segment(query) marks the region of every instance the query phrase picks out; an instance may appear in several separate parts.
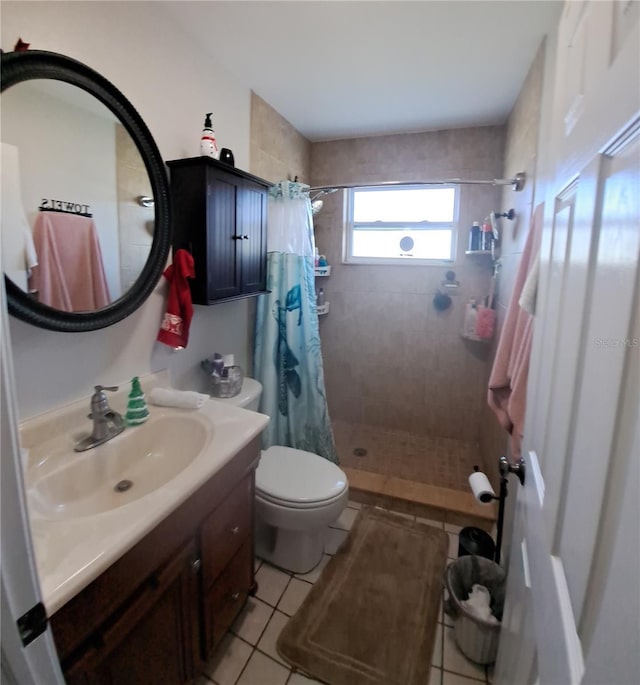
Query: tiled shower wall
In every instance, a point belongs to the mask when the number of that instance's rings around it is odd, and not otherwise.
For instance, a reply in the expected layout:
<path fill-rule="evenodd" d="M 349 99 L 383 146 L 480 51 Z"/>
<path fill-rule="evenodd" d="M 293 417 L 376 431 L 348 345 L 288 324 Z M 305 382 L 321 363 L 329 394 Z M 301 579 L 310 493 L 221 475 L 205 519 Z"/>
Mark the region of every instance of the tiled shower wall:
<path fill-rule="evenodd" d="M 316 283 L 324 288 L 330 311 L 320 322 L 325 375 L 331 418 L 423 434 L 478 442 L 485 401 L 489 345 L 460 338 L 466 300 L 487 294 L 491 270 L 488 258 L 465 256 L 471 222 L 482 219 L 492 210 L 500 209 L 501 189 L 490 186 L 462 185 L 460 192 L 459 233 L 455 263 L 432 266 L 375 266 L 342 264 L 343 191 L 324 196 L 324 207 L 315 218 L 316 242 L 333 268 L 331 276 Z M 317 143 L 312 146 L 311 184 L 315 186 L 345 183 L 366 184 L 387 181 L 425 181 L 456 177 L 482 180 L 502 177 L 504 148 L 504 127 L 496 126 L 361 138 Z M 453 269 L 461 285 L 450 309 L 440 314 L 432 305 L 433 296 L 448 270 Z"/>

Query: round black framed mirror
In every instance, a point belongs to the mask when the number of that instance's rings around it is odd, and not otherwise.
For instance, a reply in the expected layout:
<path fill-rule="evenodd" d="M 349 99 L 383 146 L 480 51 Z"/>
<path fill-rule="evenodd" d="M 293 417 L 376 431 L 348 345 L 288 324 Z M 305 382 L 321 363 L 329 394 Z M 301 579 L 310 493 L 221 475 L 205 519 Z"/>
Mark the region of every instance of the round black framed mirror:
<path fill-rule="evenodd" d="M 91 246 L 78 263 L 82 266 L 64 271 L 59 268 L 56 273 L 73 273 L 82 277 L 62 287 L 81 293 L 80 306 L 43 295 L 47 291 L 60 291 L 55 279 L 39 290 L 25 287 L 19 278 L 10 277 L 3 255 L 3 265 L 9 313 L 33 325 L 55 331 L 72 332 L 90 331 L 110 326 L 130 315 L 144 303 L 158 282 L 168 257 L 171 243 L 168 179 L 163 160 L 150 132 L 141 117 L 120 91 L 103 76 L 74 59 L 53 52 L 30 50 L 1 54 L 3 130 L 2 188 L 13 174 L 8 151 L 20 157 L 38 178 L 37 189 L 28 188 L 30 198 L 43 198 L 17 211 L 23 224 L 30 229 L 30 222 L 24 217 L 47 217 L 42 228 L 45 242 L 42 255 L 37 255 L 33 245 L 22 252 L 34 255 L 33 259 L 38 268 L 51 259 L 51 246 L 60 253 L 56 257 L 56 267 L 60 267 L 59 255 L 70 250 L 69 232 L 82 225 L 82 240 Z M 23 153 L 12 141 L 3 140 L 11 118 L 5 99 L 12 100 L 19 87 L 27 94 L 20 106 L 27 112 L 37 113 L 41 121 L 50 120 L 32 98 L 35 91 L 61 106 L 56 109 L 65 112 L 70 102 L 94 119 L 98 117 L 122 133 L 112 134 L 124 142 L 119 154 L 127 159 L 119 166 L 140 167 L 129 174 L 138 179 L 144 201 L 124 192 L 130 205 L 139 202 L 139 211 L 149 212 L 145 223 L 147 234 L 146 244 L 137 246 L 139 264 L 126 278 L 117 272 L 109 285 L 102 262 L 126 262 L 130 259 L 119 244 L 109 256 L 106 243 L 118 241 L 107 233 L 105 239 L 96 229 L 96 223 L 104 232 L 107 221 L 101 217 L 112 211 L 105 198 L 120 192 L 120 176 L 114 183 L 117 189 L 106 192 L 102 180 L 87 180 L 96 167 L 106 167 L 105 175 L 112 183 L 116 163 L 105 164 L 103 157 L 95 152 L 93 130 L 61 117 L 59 112 L 50 118 L 62 121 L 61 133 L 47 134 L 58 157 L 52 151 L 48 158 L 68 162 L 67 149 L 53 146 L 64 135 L 77 137 L 84 155 L 75 165 L 78 169 L 78 182 L 83 194 L 74 196 L 74 190 L 52 190 L 63 174 L 59 167 L 50 172 L 49 181 L 43 181 L 38 166 L 47 155 L 36 156 L 31 151 Z M 15 243 L 16 231 L 25 231 L 12 220 L 3 209 L 2 236 Z M 115 232 L 126 233 L 128 219 L 136 209 L 126 207 L 120 213 L 119 225 Z M 60 235 L 51 237 L 51 224 L 62 226 Z M 92 288 L 100 291 L 96 299 L 84 297 Z M 4 199 L 16 200 L 13 193 L 7 193 Z M 94 215 L 90 211 L 95 206 L 99 211 Z M 23 135 L 23 139 L 36 137 Z"/>

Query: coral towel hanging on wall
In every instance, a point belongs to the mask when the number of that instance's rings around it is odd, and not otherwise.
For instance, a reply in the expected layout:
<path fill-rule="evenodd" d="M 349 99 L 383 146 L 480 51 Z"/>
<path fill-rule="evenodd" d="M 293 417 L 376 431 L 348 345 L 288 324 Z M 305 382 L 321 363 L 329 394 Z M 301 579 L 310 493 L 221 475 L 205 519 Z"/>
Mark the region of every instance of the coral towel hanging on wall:
<path fill-rule="evenodd" d="M 174 255 L 174 262 L 164 271 L 163 275 L 169 282 L 169 292 L 167 308 L 156 340 L 175 349 L 181 349 L 187 346 L 189 334 L 189 328 L 193 313 L 193 308 L 189 284 L 187 279 L 194 278 L 195 274 L 193 257 L 189 252 L 183 249 L 178 249 Z"/>

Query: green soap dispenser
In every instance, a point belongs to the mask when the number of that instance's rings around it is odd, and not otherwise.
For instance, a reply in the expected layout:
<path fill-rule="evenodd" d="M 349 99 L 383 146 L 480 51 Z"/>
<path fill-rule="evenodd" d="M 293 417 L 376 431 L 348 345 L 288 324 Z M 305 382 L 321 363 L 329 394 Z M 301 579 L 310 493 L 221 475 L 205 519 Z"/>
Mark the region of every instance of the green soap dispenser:
<path fill-rule="evenodd" d="M 128 397 L 127 408 L 125 416 L 125 421 L 128 426 L 135 426 L 144 423 L 149 417 L 149 413 L 143 391 L 142 391 L 138 377 L 133 377 L 131 391 Z"/>

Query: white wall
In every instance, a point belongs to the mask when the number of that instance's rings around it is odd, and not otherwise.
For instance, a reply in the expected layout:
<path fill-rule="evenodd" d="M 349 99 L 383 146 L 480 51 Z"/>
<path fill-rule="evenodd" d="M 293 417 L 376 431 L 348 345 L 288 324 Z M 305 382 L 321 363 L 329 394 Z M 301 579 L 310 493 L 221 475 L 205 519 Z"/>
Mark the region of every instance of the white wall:
<path fill-rule="evenodd" d="M 4 2 L 0 6 L 3 50 L 10 51 L 19 37 L 31 44 L 31 48 L 53 51 L 73 57 L 104 75 L 127 97 L 146 122 L 165 160 L 197 155 L 204 112 L 214 111 L 218 143 L 233 150 L 238 168 L 249 168 L 250 116 L 250 90 L 209 60 L 165 15 L 161 2 Z M 239 363 L 247 368 L 249 315 L 254 309 L 247 300 L 206 307 L 196 307 L 188 349 L 176 353 L 155 341 L 166 302 L 166 286 L 163 278 L 150 298 L 136 313 L 110 328 L 87 333 L 56 333 L 35 328 L 12 317 L 10 325 L 20 417 L 25 418 L 76 399 L 90 396 L 93 385 L 125 382 L 133 376 L 169 367 L 175 387 L 204 389 L 207 382 L 198 365 L 200 360 L 216 351 L 236 353 Z"/>

